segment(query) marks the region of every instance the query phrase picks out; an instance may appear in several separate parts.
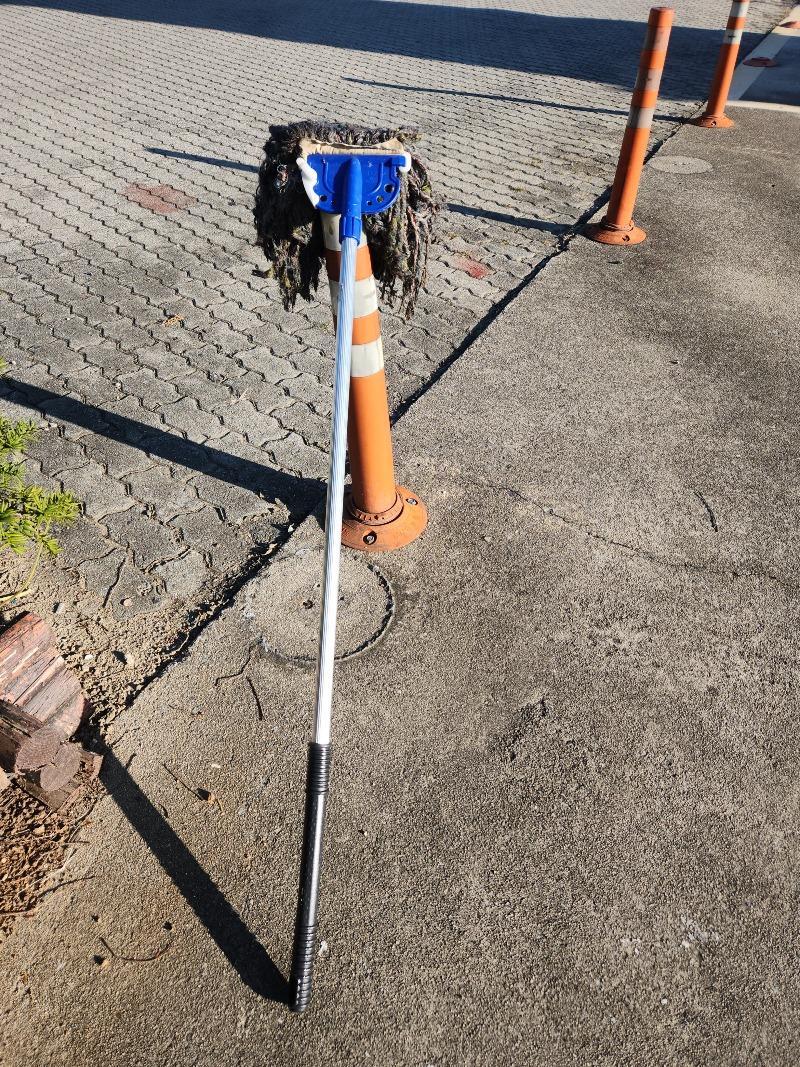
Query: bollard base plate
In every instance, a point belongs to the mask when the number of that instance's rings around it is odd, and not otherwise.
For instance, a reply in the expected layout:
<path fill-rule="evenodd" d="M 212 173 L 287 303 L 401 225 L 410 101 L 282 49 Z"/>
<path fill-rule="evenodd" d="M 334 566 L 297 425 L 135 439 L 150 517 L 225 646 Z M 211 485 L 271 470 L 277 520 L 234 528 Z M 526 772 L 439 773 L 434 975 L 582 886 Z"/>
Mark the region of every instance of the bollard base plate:
<path fill-rule="evenodd" d="M 735 122 L 723 114 L 718 115 L 703 115 L 688 120 L 689 123 L 703 128 L 731 128 L 735 126 Z"/>
<path fill-rule="evenodd" d="M 604 220 L 600 222 L 587 225 L 584 230 L 584 235 L 589 239 L 599 243 L 618 246 L 639 244 L 646 239 L 646 231 L 633 224 L 627 228 L 615 226 Z"/>
<path fill-rule="evenodd" d="M 347 486 L 345 490 L 342 530 L 342 543 L 347 547 L 355 550 L 369 552 L 384 552 L 403 547 L 417 539 L 427 526 L 428 517 L 426 507 L 412 491 L 402 486 L 398 486 L 395 504 L 385 512 L 378 514 L 369 514 L 356 507 L 352 499 L 352 486 Z"/>

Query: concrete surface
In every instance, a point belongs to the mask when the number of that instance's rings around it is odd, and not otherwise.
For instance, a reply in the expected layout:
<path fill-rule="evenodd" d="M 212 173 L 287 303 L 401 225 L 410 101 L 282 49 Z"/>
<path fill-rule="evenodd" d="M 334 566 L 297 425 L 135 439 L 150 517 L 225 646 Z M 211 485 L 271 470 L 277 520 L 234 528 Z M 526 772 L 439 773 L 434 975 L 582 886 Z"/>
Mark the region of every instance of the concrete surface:
<path fill-rule="evenodd" d="M 313 507 L 325 476 L 332 334 L 327 300 L 285 313 L 272 283 L 252 273 L 265 264 L 254 246 L 251 207 L 257 166 L 269 123 L 317 115 L 372 124 L 418 123 L 446 210 L 421 309 L 410 327 L 391 314 L 383 320 L 393 406 L 415 395 L 488 312 L 557 247 L 562 234 L 603 196 L 613 174 L 649 5 L 648 0 L 470 0 L 466 3 L 304 2 L 229 0 L 33 0 L 0 9 L 0 103 L 0 353 L 12 364 L 1 384 L 0 412 L 44 417 L 44 433 L 34 456 L 42 481 L 73 490 L 85 505 L 85 518 L 68 534 L 59 567 L 43 570 L 36 606 L 47 612 L 60 603 L 59 636 L 76 663 L 87 646 L 96 656 L 83 681 L 104 714 L 116 712 L 198 624 L 230 599 L 231 592 Z M 725 18 L 717 0 L 696 0 L 676 25 L 654 134 L 661 139 L 698 107 L 707 89 Z M 753 0 L 750 28 L 757 34 L 771 28 L 786 8 L 779 0 Z"/>
<path fill-rule="evenodd" d="M 800 734 L 796 702 L 798 597 L 797 402 L 800 394 L 796 278 L 800 239 L 787 218 L 798 193 L 796 115 L 742 111 L 733 133 L 684 127 L 663 151 L 711 163 L 702 173 L 647 172 L 636 216 L 650 240 L 623 252 L 574 239 L 398 423 L 395 443 L 403 479 L 427 502 L 432 521 L 423 541 L 380 560 L 397 608 L 381 643 L 338 667 L 333 786 L 316 999 L 307 1018 L 290 1016 L 282 1002 L 295 898 L 305 741 L 312 718 L 313 672 L 265 651 L 251 607 L 271 569 L 258 576 L 119 720 L 104 774 L 108 790 L 65 877 L 93 877 L 49 896 L 9 942 L 0 965 L 12 1002 L 3 1019 L 4 1056 L 10 1066 L 218 1067 L 281 1064 L 789 1067 L 798 1061 L 800 931 L 797 916 Z M 320 545 L 319 528 L 309 519 L 277 559 Z M 220 805 L 198 800 L 195 786 L 212 791 Z"/>
<path fill-rule="evenodd" d="M 786 16 L 749 54 L 735 73 L 729 97 L 731 106 L 775 109 L 800 110 L 800 5 L 796 5 Z M 754 67 L 746 61 L 764 58 L 774 65 L 766 67 Z"/>

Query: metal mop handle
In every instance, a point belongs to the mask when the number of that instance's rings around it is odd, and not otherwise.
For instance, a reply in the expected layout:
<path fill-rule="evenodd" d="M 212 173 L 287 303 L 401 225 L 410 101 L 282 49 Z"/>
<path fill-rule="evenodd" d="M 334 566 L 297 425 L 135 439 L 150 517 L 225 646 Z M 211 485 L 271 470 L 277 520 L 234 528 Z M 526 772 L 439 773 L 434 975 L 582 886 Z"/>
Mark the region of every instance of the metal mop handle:
<path fill-rule="evenodd" d="M 361 225 L 361 166 L 356 158 L 349 160 L 345 177 L 345 207 L 341 224 L 341 260 L 337 326 L 332 430 L 325 527 L 324 573 L 317 678 L 316 718 L 313 738 L 308 747 L 305 813 L 299 891 L 290 980 L 290 1005 L 293 1011 L 303 1012 L 310 1003 L 317 928 L 317 914 L 325 811 L 331 762 L 330 735 L 338 594 L 350 376 L 356 255 Z"/>

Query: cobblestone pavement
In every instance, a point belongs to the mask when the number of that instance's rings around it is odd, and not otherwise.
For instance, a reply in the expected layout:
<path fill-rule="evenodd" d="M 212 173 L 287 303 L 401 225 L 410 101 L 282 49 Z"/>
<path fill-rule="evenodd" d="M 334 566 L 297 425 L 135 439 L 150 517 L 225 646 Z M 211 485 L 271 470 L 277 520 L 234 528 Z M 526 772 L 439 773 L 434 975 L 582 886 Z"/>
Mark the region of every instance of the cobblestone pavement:
<path fill-rule="evenodd" d="M 11 366 L 3 384 L 3 414 L 42 416 L 45 428 L 34 457 L 44 482 L 70 489 L 85 503 L 85 517 L 65 538 L 66 550 L 39 593 L 76 626 L 74 648 L 105 647 L 128 672 L 115 685 L 141 677 L 308 511 L 322 492 L 330 399 L 332 332 L 326 300 L 285 313 L 272 283 L 260 276 L 250 213 L 257 166 L 268 123 L 317 115 L 372 124 L 416 123 L 424 130 L 426 155 L 447 206 L 427 288 L 413 325 L 386 314 L 384 325 L 392 405 L 412 399 L 492 308 L 558 247 L 559 240 L 605 193 L 613 173 L 648 4 L 503 0 L 452 4 L 356 0 L 295 4 L 241 0 L 70 2 L 8 4 L 0 11 L 3 121 L 0 129 L 0 323 L 2 354 Z M 676 28 L 655 135 L 664 138 L 704 97 L 728 4 L 699 0 Z M 782 15 L 783 4 L 755 0 L 750 26 L 764 32 Z M 100 675 L 115 680 L 107 659 Z"/>

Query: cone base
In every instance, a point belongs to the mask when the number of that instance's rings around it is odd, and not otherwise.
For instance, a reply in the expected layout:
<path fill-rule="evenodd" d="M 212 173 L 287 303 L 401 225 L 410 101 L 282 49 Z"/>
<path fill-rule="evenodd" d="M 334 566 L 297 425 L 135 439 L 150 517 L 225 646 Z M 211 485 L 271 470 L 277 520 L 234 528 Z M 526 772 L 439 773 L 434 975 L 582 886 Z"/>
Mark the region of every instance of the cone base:
<path fill-rule="evenodd" d="M 646 232 L 637 226 L 632 224 L 630 228 L 626 229 L 612 225 L 604 221 L 587 225 L 584 230 L 584 237 L 599 243 L 618 246 L 639 244 L 646 239 Z"/>
<path fill-rule="evenodd" d="M 731 128 L 735 126 L 735 122 L 723 114 L 718 115 L 703 115 L 690 119 L 688 123 L 704 128 Z"/>
<path fill-rule="evenodd" d="M 408 545 L 419 537 L 427 526 L 428 517 L 426 507 L 411 490 L 398 485 L 396 503 L 381 515 L 368 516 L 354 505 L 352 498 L 352 486 L 345 488 L 342 542 L 348 548 L 368 552 L 386 552 Z"/>

